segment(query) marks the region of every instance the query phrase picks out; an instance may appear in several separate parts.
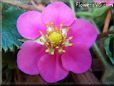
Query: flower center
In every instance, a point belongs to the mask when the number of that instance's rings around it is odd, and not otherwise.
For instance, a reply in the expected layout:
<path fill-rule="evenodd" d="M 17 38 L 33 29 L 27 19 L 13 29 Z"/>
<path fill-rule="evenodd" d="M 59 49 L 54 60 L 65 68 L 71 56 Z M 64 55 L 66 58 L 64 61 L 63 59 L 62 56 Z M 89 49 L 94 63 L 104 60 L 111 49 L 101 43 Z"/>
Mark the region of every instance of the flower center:
<path fill-rule="evenodd" d="M 55 52 L 58 52 L 60 54 L 65 52 L 65 47 L 72 46 L 72 42 L 71 44 L 70 41 L 72 38 L 73 37 L 67 37 L 67 35 L 69 28 L 67 27 L 63 27 L 63 23 L 62 25 L 61 23 L 59 27 L 54 26 L 54 25 L 51 21 L 51 23 L 46 25 L 47 31 L 46 29 L 46 34 L 44 35 L 40 30 L 41 37 L 35 40 L 36 42 L 46 46 L 47 49 L 44 51 L 52 55 L 54 55 Z"/>
<path fill-rule="evenodd" d="M 61 33 L 57 32 L 52 32 L 52 34 L 51 32 L 48 38 L 48 39 L 50 42 L 55 44 L 56 45 L 60 44 L 61 43 L 63 38 Z"/>

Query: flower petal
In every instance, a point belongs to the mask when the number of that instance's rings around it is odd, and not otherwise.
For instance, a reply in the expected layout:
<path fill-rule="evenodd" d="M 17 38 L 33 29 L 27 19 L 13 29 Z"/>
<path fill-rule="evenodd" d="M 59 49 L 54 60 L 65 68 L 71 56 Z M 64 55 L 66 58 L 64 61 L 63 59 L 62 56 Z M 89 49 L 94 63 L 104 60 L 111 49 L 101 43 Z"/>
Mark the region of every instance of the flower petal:
<path fill-rule="evenodd" d="M 58 2 L 60 1 L 56 2 L 52 2 L 54 3 L 48 5 L 43 11 L 42 16 L 43 16 L 42 19 L 43 17 L 43 22 L 46 24 L 50 24 L 48 23 L 52 22 L 57 26 L 59 26 L 61 22 L 62 23 L 63 23 L 64 26 L 68 26 L 72 24 L 75 18 L 73 11 L 65 4 L 62 2 Z"/>
<path fill-rule="evenodd" d="M 114 4 L 114 0 L 106 0 L 106 6 L 110 6 Z"/>
<path fill-rule="evenodd" d="M 93 1 L 100 4 L 101 3 L 106 3 L 106 6 L 110 6 L 114 4 L 114 0 L 95 0 Z"/>
<path fill-rule="evenodd" d="M 95 41 L 97 37 L 97 32 L 96 27 L 89 22 L 83 19 L 76 19 L 76 20 L 72 25 L 70 28 L 71 28 L 69 34 L 71 37 L 73 35 L 74 36 L 72 40 L 73 43 L 82 43 L 83 44 L 89 48 L 90 48 Z"/>
<path fill-rule="evenodd" d="M 32 75 L 39 74 L 39 72 L 37 64 L 41 56 L 43 55 L 44 49 L 42 46 L 36 43 L 31 41 L 29 41 L 25 42 L 21 47 L 21 49 L 18 53 L 17 58 L 17 64 L 19 69 L 25 73 Z"/>
<path fill-rule="evenodd" d="M 62 61 L 64 68 L 68 70 L 69 71 L 71 71 L 75 73 L 81 73 L 85 72 L 90 68 L 92 61 L 90 53 L 88 49 L 82 45 L 81 44 L 77 44 L 77 45 L 70 47 L 66 48 L 66 53 L 62 55 L 61 59 L 62 57 Z"/>
<path fill-rule="evenodd" d="M 38 64 L 40 74 L 44 80 L 50 83 L 53 83 L 63 79 L 68 75 L 68 71 L 65 70 L 62 66 L 61 60 L 59 56 L 55 55 L 51 55 L 47 54 L 43 56 L 42 56 Z"/>
<path fill-rule="evenodd" d="M 94 2 L 99 3 L 105 3 L 107 1 L 105 0 L 94 0 Z"/>
<path fill-rule="evenodd" d="M 42 22 L 41 19 L 41 13 L 36 11 L 29 11 L 27 12 L 26 12 L 19 16 L 18 20 L 17 21 L 17 28 L 20 34 L 24 37 L 28 39 L 34 39 L 38 37 L 39 37 L 40 34 L 39 33 L 40 30 L 44 32 L 45 32 L 45 27 L 44 27 Z"/>

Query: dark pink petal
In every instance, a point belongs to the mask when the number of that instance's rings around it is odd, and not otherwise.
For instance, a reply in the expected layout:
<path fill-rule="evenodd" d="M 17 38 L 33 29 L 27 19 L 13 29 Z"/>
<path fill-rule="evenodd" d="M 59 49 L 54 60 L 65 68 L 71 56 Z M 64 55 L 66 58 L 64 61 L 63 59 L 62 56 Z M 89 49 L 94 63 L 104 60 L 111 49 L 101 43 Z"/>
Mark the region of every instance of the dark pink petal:
<path fill-rule="evenodd" d="M 72 42 L 75 43 L 79 43 L 83 44 L 89 48 L 90 48 L 95 41 L 97 37 L 97 31 L 95 26 L 88 21 L 87 21 L 83 19 L 76 19 L 76 20 L 72 25 L 70 28 L 70 33 L 69 31 L 70 36 L 73 36 L 73 38 Z"/>
<path fill-rule="evenodd" d="M 99 3 L 105 3 L 107 1 L 105 0 L 94 0 L 94 2 Z"/>
<path fill-rule="evenodd" d="M 53 83 L 63 79 L 68 75 L 68 71 L 65 70 L 62 66 L 61 60 L 59 56 L 55 55 L 51 55 L 47 54 L 43 56 L 42 56 L 38 64 L 40 74 L 44 80 L 50 83 Z"/>
<path fill-rule="evenodd" d="M 39 72 L 37 64 L 42 55 L 44 51 L 43 47 L 40 45 L 36 43 L 31 41 L 29 41 L 25 42 L 21 47 L 21 49 L 18 53 L 17 58 L 17 64 L 19 69 L 25 73 L 32 75 L 39 74 Z"/>
<path fill-rule="evenodd" d="M 106 0 L 106 6 L 110 6 L 114 4 L 114 0 Z"/>
<path fill-rule="evenodd" d="M 66 48 L 66 53 L 62 55 L 62 61 L 64 68 L 68 70 L 69 71 L 71 71 L 75 73 L 82 73 L 87 71 L 91 66 L 92 60 L 89 50 L 85 47 L 82 46 L 84 45 L 78 44 L 73 46 L 72 47 Z"/>
<path fill-rule="evenodd" d="M 19 16 L 18 20 L 17 21 L 17 28 L 20 34 L 25 38 L 30 39 L 34 39 L 38 37 L 39 37 L 40 34 L 39 33 L 40 30 L 44 32 L 45 32 L 45 27 L 44 27 L 42 22 L 41 19 L 41 13 L 37 11 L 29 11 L 27 12 L 26 12 Z"/>
<path fill-rule="evenodd" d="M 63 22 L 64 26 L 68 26 L 72 24 L 75 18 L 73 11 L 65 4 L 62 2 L 55 2 L 53 3 L 48 5 L 43 11 L 42 16 L 43 16 L 42 19 L 43 17 L 43 22 L 46 24 L 51 22 L 55 22 L 53 23 L 57 26 L 59 26 L 61 22 L 62 24 Z"/>
<path fill-rule="evenodd" d="M 106 3 L 106 6 L 110 6 L 114 4 L 114 0 L 95 0 L 93 1 L 100 4 L 101 3 Z"/>

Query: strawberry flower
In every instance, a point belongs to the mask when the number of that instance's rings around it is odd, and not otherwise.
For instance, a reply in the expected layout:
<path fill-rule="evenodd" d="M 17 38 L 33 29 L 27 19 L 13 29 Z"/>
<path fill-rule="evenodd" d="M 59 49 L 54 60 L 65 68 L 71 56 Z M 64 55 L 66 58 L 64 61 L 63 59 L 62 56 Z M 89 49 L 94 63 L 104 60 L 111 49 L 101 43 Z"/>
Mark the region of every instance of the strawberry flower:
<path fill-rule="evenodd" d="M 106 3 L 106 6 L 110 6 L 114 4 L 114 0 L 94 0 L 94 2 L 99 3 Z"/>
<path fill-rule="evenodd" d="M 24 42 L 19 51 L 17 57 L 17 64 L 19 69 L 25 73 L 31 75 L 35 75 L 40 74 L 42 78 L 46 81 L 50 83 L 53 83 L 63 79 L 68 75 L 70 71 L 75 73 L 78 74 L 86 72 L 91 66 L 92 60 L 91 55 L 89 51 L 89 49 L 95 41 L 97 36 L 97 34 L 96 27 L 89 22 L 84 19 L 76 19 L 72 10 L 66 5 L 62 2 L 55 2 L 50 4 L 44 9 L 42 13 L 35 11 L 30 11 L 26 12 L 19 16 L 19 17 L 17 21 L 17 27 L 18 31 L 24 38 L 29 39 L 28 41 Z"/>

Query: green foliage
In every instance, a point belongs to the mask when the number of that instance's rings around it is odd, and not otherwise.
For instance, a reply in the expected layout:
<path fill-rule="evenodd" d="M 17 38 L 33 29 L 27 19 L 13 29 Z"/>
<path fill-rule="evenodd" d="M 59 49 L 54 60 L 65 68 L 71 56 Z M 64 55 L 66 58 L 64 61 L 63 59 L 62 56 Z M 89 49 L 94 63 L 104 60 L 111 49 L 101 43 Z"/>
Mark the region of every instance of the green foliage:
<path fill-rule="evenodd" d="M 110 51 L 113 51 L 113 47 L 114 41 L 113 42 L 114 38 L 114 34 L 110 34 L 112 35 L 109 35 L 109 37 L 105 38 L 104 42 L 104 46 L 106 53 L 106 54 L 109 58 L 112 64 L 114 65 L 114 59 L 113 52 Z M 109 29 L 112 31 L 113 30 L 114 32 L 114 26 L 113 26 Z"/>
<path fill-rule="evenodd" d="M 106 53 L 110 60 L 113 65 L 114 63 L 114 58 L 112 53 L 110 49 L 110 44 L 111 40 L 114 40 L 114 36 L 109 36 L 111 37 L 106 38 L 104 42 L 104 46 Z"/>
<path fill-rule="evenodd" d="M 114 47 L 114 34 L 110 34 L 109 36 L 104 39 L 104 46 L 107 57 L 108 55 L 109 61 L 109 66 L 108 64 L 105 68 L 105 71 L 102 77 L 102 82 L 105 84 L 109 85 L 114 84 L 114 53 L 113 55 L 114 51 L 113 53 L 114 49 L 113 51 Z M 114 26 L 111 26 L 109 30 L 110 31 L 114 31 Z M 112 64 L 111 65 L 111 63 L 112 63 Z"/>
<path fill-rule="evenodd" d="M 91 20 L 95 22 L 98 27 L 98 28 L 102 28 L 102 27 L 104 23 L 103 21 L 104 21 L 106 14 L 107 10 L 111 8 L 107 7 L 105 7 L 97 8 L 93 7 L 95 8 L 89 8 L 88 11 L 83 11 L 79 12 L 81 11 L 77 12 L 76 11 L 76 16 L 79 17 L 84 18 L 91 21 Z"/>
<path fill-rule="evenodd" d="M 69 0 L 59 0 L 66 3 L 69 3 Z"/>
<path fill-rule="evenodd" d="M 22 38 L 21 37 L 17 31 L 16 24 L 17 19 L 20 14 L 24 12 L 24 11 L 18 8 L 12 6 L 6 5 L 8 4 L 3 4 L 2 17 L 3 17 L 2 20 L 3 20 L 2 23 L 2 47 L 4 51 L 7 51 L 9 48 L 10 51 L 14 51 L 14 46 L 18 47 L 22 44 L 21 43 L 18 39 Z"/>
<path fill-rule="evenodd" d="M 100 8 L 93 8 L 93 12 L 92 13 L 93 17 L 95 17 L 95 18 L 99 16 L 101 16 L 110 8 L 108 7 L 102 7 Z"/>

